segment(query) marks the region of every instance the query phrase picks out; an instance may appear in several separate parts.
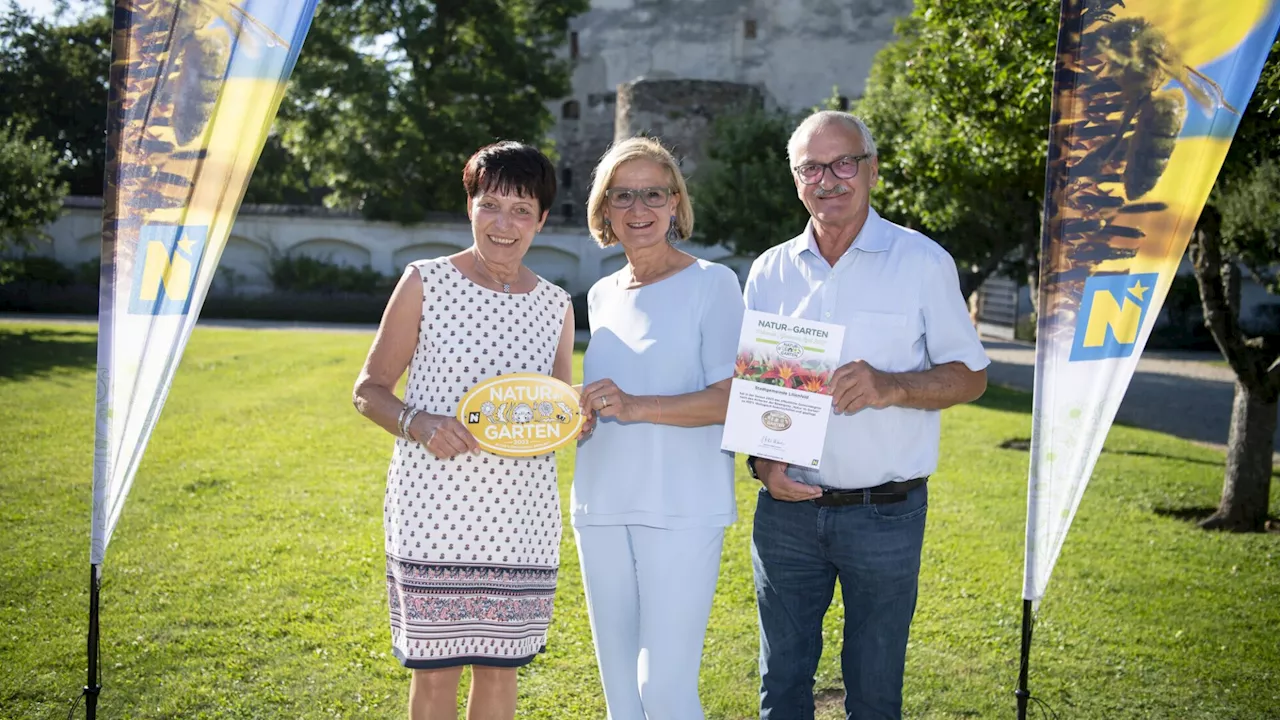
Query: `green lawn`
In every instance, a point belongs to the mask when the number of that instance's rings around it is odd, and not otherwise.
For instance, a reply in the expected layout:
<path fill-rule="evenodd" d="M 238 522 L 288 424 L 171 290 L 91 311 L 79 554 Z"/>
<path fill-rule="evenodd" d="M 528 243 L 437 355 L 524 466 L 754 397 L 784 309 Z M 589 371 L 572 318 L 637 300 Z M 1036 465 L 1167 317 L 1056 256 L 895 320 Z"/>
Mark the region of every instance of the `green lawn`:
<path fill-rule="evenodd" d="M 349 388 L 371 340 L 367 333 L 200 329 L 193 336 L 106 557 L 102 609 L 104 689 L 99 709 L 108 718 L 402 718 L 408 677 L 390 655 L 380 526 L 384 476 L 392 440 L 353 411 Z M 1042 606 L 1032 657 L 1032 689 L 1064 718 L 1275 719 L 1280 701 L 1280 536 L 1204 534 L 1168 511 L 1213 505 L 1220 487 L 1222 453 L 1154 433 L 1118 427 L 1112 433 Z M 0 718 L 63 717 L 83 683 L 96 338 L 91 325 L 20 324 L 0 322 Z M 920 599 L 909 652 L 906 686 L 907 716 L 915 718 L 1012 718 L 1017 663 L 1027 455 L 998 445 L 1029 434 L 1030 396 L 992 388 L 980 403 L 944 413 L 943 464 L 933 481 Z M 730 531 L 703 664 L 702 693 L 709 718 L 752 718 L 756 700 L 756 631 L 748 546 L 755 484 L 739 471 L 740 520 Z M 567 531 L 549 652 L 521 673 L 521 718 L 600 718 L 604 716 L 572 536 Z M 838 716 L 840 608 L 828 614 L 827 651 L 817 679 L 827 718 Z M 561 489 L 567 497 L 573 454 L 560 455 Z"/>

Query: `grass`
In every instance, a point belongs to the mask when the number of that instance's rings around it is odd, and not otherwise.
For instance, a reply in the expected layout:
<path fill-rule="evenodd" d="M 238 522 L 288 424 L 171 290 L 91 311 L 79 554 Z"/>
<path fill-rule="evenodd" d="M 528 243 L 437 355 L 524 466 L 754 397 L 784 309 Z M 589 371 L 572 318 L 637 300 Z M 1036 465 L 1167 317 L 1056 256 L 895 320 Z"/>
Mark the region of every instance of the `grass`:
<path fill-rule="evenodd" d="M 389 653 L 380 511 L 391 438 L 351 410 L 348 392 L 371 338 L 369 334 L 215 329 L 196 330 L 106 556 L 102 598 L 103 718 L 392 718 L 404 715 L 407 676 Z M 1280 535 L 1205 534 L 1167 512 L 1215 505 L 1221 482 L 1222 453 L 1158 434 L 1119 426 L 1113 430 L 1041 608 L 1031 664 L 1031 688 L 1064 718 L 1274 719 L 1280 706 Z M 0 323 L 0 718 L 62 717 L 84 681 L 95 339 L 93 326 Z M 1029 434 L 1030 396 L 993 387 L 978 404 L 945 412 L 942 463 L 933 481 L 919 604 L 908 654 L 906 715 L 913 718 L 1012 718 L 1018 654 L 1026 453 L 999 444 Z M 744 719 L 755 716 L 757 640 L 748 546 L 755 484 L 739 472 L 740 521 L 730 529 L 703 663 L 702 692 L 708 718 Z M 572 534 L 566 531 L 556 610 L 547 653 L 521 673 L 521 718 L 604 718 Z M 816 679 L 825 718 L 839 717 L 840 593 L 826 624 L 827 650 Z M 562 494 L 572 478 L 572 454 L 559 456 Z"/>

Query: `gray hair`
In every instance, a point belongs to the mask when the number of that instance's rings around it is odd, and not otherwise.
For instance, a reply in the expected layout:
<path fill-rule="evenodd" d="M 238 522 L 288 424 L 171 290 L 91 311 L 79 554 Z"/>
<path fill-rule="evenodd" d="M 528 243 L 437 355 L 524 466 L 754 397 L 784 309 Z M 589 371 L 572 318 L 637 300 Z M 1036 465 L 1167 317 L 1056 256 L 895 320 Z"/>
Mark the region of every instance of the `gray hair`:
<path fill-rule="evenodd" d="M 795 165 L 798 146 L 819 129 L 828 125 L 838 124 L 855 131 L 861 136 L 865 152 L 872 158 L 878 157 L 876 146 L 870 130 L 860 118 L 848 112 L 829 110 L 824 110 L 812 114 L 805 118 L 796 128 L 790 138 L 787 146 L 789 163 Z"/>

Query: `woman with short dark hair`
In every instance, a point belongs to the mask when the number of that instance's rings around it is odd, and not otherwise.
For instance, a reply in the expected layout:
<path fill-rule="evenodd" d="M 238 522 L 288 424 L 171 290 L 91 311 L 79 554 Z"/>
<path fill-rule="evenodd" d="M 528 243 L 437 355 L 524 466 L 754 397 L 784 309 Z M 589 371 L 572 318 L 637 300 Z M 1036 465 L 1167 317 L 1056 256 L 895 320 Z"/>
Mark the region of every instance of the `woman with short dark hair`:
<path fill-rule="evenodd" d="M 561 527 L 554 453 L 525 457 L 502 457 L 485 452 L 454 413 L 466 391 L 489 378 L 515 372 L 541 373 L 570 383 L 574 324 L 568 293 L 524 267 L 523 258 L 545 221 L 556 190 L 555 169 L 544 155 L 528 145 L 506 141 L 480 149 L 462 171 L 474 243 L 453 256 L 411 262 L 393 293 L 353 393 L 358 411 L 396 436 L 384 504 L 385 545 L 392 640 L 396 657 L 413 672 L 410 688 L 410 719 L 456 718 L 456 695 L 463 666 L 472 666 L 469 718 L 514 718 L 517 671 L 545 647 L 557 576 Z M 393 390 L 407 369 L 404 401 Z"/>

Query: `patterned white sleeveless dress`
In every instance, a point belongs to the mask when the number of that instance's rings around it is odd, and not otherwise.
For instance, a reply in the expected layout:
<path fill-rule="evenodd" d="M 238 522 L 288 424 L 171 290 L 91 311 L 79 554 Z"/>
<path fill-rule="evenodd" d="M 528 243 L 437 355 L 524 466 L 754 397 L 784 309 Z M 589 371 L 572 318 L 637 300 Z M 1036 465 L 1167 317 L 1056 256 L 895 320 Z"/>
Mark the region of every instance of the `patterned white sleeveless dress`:
<path fill-rule="evenodd" d="M 503 457 L 484 452 L 438 461 L 422 445 L 399 438 L 388 472 L 384 509 L 385 544 L 391 632 L 395 656 L 409 669 L 430 669 L 471 664 L 508 667 L 525 665 L 545 647 L 558 571 L 561 523 L 554 453 L 524 458 Z M 446 257 L 415 262 L 423 283 L 423 304 L 418 344 L 408 370 L 405 401 L 425 412 L 453 416 L 464 393 L 489 377 L 528 371 L 550 375 L 570 298 L 564 290 L 541 279 L 531 293 L 509 295 L 484 288 L 468 280 Z"/>

